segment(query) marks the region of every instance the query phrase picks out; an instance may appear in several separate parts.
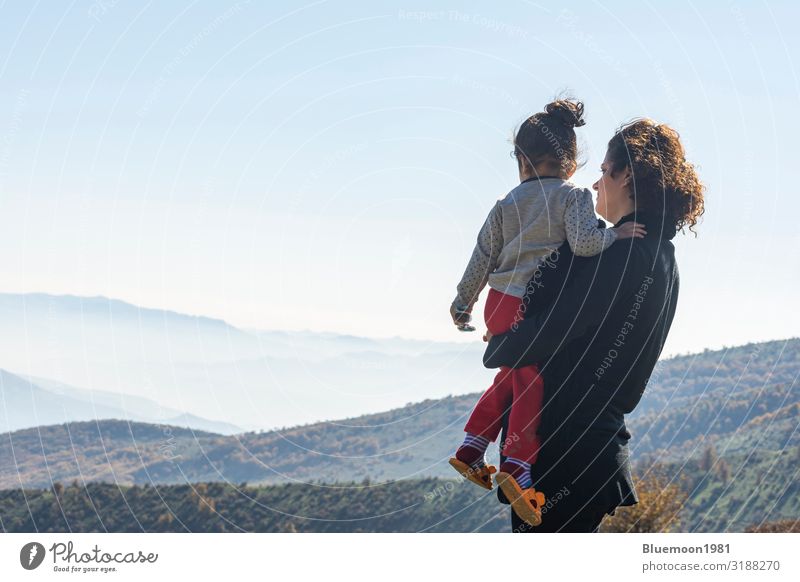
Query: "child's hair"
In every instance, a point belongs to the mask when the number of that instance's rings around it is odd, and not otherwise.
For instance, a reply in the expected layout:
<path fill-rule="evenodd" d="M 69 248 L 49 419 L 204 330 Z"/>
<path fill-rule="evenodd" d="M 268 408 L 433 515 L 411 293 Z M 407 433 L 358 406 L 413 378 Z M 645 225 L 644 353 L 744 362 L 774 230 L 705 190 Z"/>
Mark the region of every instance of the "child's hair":
<path fill-rule="evenodd" d="M 541 163 L 549 163 L 567 173 L 573 172 L 577 167 L 578 148 L 574 128 L 585 125 L 583 117 L 584 107 L 582 102 L 569 99 L 559 99 L 546 105 L 544 112 L 537 113 L 529 117 L 519 128 L 514 139 L 514 155 L 519 160 L 520 156 L 527 160 L 531 168 Z"/>
<path fill-rule="evenodd" d="M 637 119 L 619 128 L 608 144 L 608 158 L 611 163 L 611 174 L 630 166 L 632 181 L 631 196 L 635 201 L 638 208 L 661 214 L 680 231 L 687 226 L 692 232 L 704 210 L 704 187 L 697 174 L 695 167 L 686 160 L 685 152 L 678 133 L 666 124 L 660 124 L 650 119 Z"/>

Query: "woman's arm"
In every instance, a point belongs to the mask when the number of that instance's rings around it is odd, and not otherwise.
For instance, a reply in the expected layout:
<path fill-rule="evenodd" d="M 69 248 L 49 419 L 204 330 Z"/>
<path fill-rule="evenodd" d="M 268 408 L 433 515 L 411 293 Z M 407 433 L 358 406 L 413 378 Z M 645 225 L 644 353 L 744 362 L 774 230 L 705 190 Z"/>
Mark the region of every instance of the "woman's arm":
<path fill-rule="evenodd" d="M 491 337 L 484 355 L 484 365 L 489 368 L 504 366 L 518 368 L 538 363 L 556 352 L 571 340 L 583 335 L 590 329 L 603 323 L 616 299 L 626 295 L 633 263 L 632 248 L 629 240 L 629 244 L 618 243 L 596 257 L 577 258 L 572 262 L 566 283 L 555 301 L 549 309 L 532 313 L 508 333 Z"/>

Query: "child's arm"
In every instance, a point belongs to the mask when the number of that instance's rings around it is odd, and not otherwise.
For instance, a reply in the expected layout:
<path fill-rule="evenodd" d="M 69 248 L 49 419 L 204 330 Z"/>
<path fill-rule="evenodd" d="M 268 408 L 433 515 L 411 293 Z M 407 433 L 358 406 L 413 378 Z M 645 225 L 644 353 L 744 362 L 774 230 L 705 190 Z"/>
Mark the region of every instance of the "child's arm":
<path fill-rule="evenodd" d="M 598 220 L 594 212 L 594 205 L 591 192 L 587 189 L 576 189 L 570 195 L 565 212 L 565 223 L 567 240 L 574 254 L 583 257 L 587 257 L 596 255 L 608 248 L 615 240 L 626 238 L 644 235 L 643 226 L 636 223 L 626 223 L 617 228 L 598 228 Z"/>
<path fill-rule="evenodd" d="M 452 306 L 465 311 L 469 311 L 477 300 L 480 293 L 488 282 L 489 275 L 496 267 L 498 258 L 503 246 L 502 223 L 502 216 L 499 204 L 495 204 L 479 232 L 476 245 L 466 269 L 457 287 L 457 294 Z"/>

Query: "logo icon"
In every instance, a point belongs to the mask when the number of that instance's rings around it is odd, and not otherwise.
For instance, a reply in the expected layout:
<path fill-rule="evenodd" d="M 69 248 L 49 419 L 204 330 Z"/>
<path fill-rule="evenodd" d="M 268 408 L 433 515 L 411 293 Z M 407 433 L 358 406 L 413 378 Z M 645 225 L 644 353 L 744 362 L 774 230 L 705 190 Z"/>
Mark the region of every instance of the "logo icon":
<path fill-rule="evenodd" d="M 43 545 L 37 542 L 29 542 L 23 546 L 20 552 L 20 562 L 23 568 L 27 570 L 32 570 L 38 567 L 43 561 L 45 557 L 45 549 Z"/>

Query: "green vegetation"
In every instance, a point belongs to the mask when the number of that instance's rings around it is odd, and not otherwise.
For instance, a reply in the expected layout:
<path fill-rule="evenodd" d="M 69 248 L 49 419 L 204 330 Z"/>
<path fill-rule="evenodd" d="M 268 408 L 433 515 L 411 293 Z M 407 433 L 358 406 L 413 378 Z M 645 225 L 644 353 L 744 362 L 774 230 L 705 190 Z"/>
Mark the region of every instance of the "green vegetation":
<path fill-rule="evenodd" d="M 84 487 L 76 482 L 66 487 L 57 482 L 52 489 L 0 491 L 0 522 L 5 532 L 243 532 L 459 532 L 466 531 L 497 532 L 510 528 L 509 508 L 499 505 L 494 494 L 454 480 L 422 479 L 409 482 L 382 484 L 373 483 L 280 485 L 256 487 L 215 482 L 189 485 L 120 487 L 105 483 L 91 483 Z"/>
<path fill-rule="evenodd" d="M 6 434 L 0 441 L 0 489 L 45 489 L 30 493 L 36 511 L 27 517 L 21 490 L 3 491 L 3 527 L 12 530 L 54 527 L 51 531 L 67 531 L 67 522 L 59 512 L 53 512 L 52 481 L 88 483 L 85 489 L 65 488 L 79 524 L 103 529 L 91 506 L 95 499 L 114 499 L 108 504 L 113 531 L 142 531 L 133 516 L 156 514 L 155 525 L 143 529 L 157 531 L 169 518 L 178 523 L 179 531 L 214 531 L 207 527 L 234 527 L 223 519 L 191 515 L 194 507 L 189 483 L 206 483 L 216 508 L 231 512 L 230 522 L 263 531 L 303 530 L 420 531 L 432 528 L 438 531 L 505 530 L 505 508 L 468 487 L 453 488 L 452 471 L 446 461 L 463 435 L 462 428 L 478 394 L 424 401 L 388 412 L 273 431 L 226 436 L 166 426 L 111 420 L 41 427 Z M 678 484 L 688 498 L 681 506 L 681 531 L 739 531 L 777 520 L 795 520 L 800 514 L 800 491 L 797 468 L 800 457 L 800 396 L 796 389 L 800 368 L 800 339 L 790 339 L 677 357 L 659 363 L 639 407 L 628 420 L 636 474 L 646 481 L 655 470 L 671 485 Z M 249 515 L 238 513 L 247 497 L 220 483 L 250 483 L 275 511 L 260 510 L 254 501 Z M 426 492 L 449 484 L 449 490 L 434 503 L 422 503 Z M 371 485 L 289 485 L 293 483 L 362 483 Z M 651 527 L 638 518 L 638 528 Z M 161 502 L 156 491 L 170 499 Z M 13 500 L 21 501 L 22 514 Z"/>
<path fill-rule="evenodd" d="M 737 454 L 724 458 L 720 457 L 708 468 L 704 468 L 702 460 L 693 460 L 683 465 L 670 465 L 665 468 L 666 473 L 684 481 L 683 488 L 690 496 L 683 511 L 684 522 L 682 527 L 684 531 L 719 532 L 727 531 L 740 532 L 749 527 L 755 527 L 767 522 L 798 518 L 800 514 L 800 481 L 798 477 L 798 460 L 800 456 L 800 446 L 782 451 L 763 451 L 757 450 L 744 454 Z"/>
<path fill-rule="evenodd" d="M 176 485 L 117 486 L 109 483 L 57 484 L 48 489 L 0 490 L 0 525 L 5 532 L 461 532 L 507 532 L 510 526 L 509 508 L 498 503 L 494 494 L 458 480 L 428 478 L 388 483 L 320 483 L 255 486 L 217 482 Z M 773 478 L 796 466 L 790 454 L 756 456 L 725 473 L 718 458 L 710 471 L 696 461 L 679 470 L 672 466 L 656 466 L 636 480 L 641 504 L 628 508 L 619 508 L 615 516 L 604 519 L 602 532 L 698 531 L 797 531 L 797 517 L 800 513 L 800 493 L 797 480 L 787 483 Z"/>
<path fill-rule="evenodd" d="M 660 470 L 650 470 L 641 477 L 634 477 L 635 485 L 640 502 L 636 505 L 617 508 L 615 514 L 605 519 L 601 525 L 601 531 L 605 533 L 663 533 L 681 531 L 682 520 L 686 517 L 685 507 L 688 496 L 682 485 L 681 480 Z"/>

